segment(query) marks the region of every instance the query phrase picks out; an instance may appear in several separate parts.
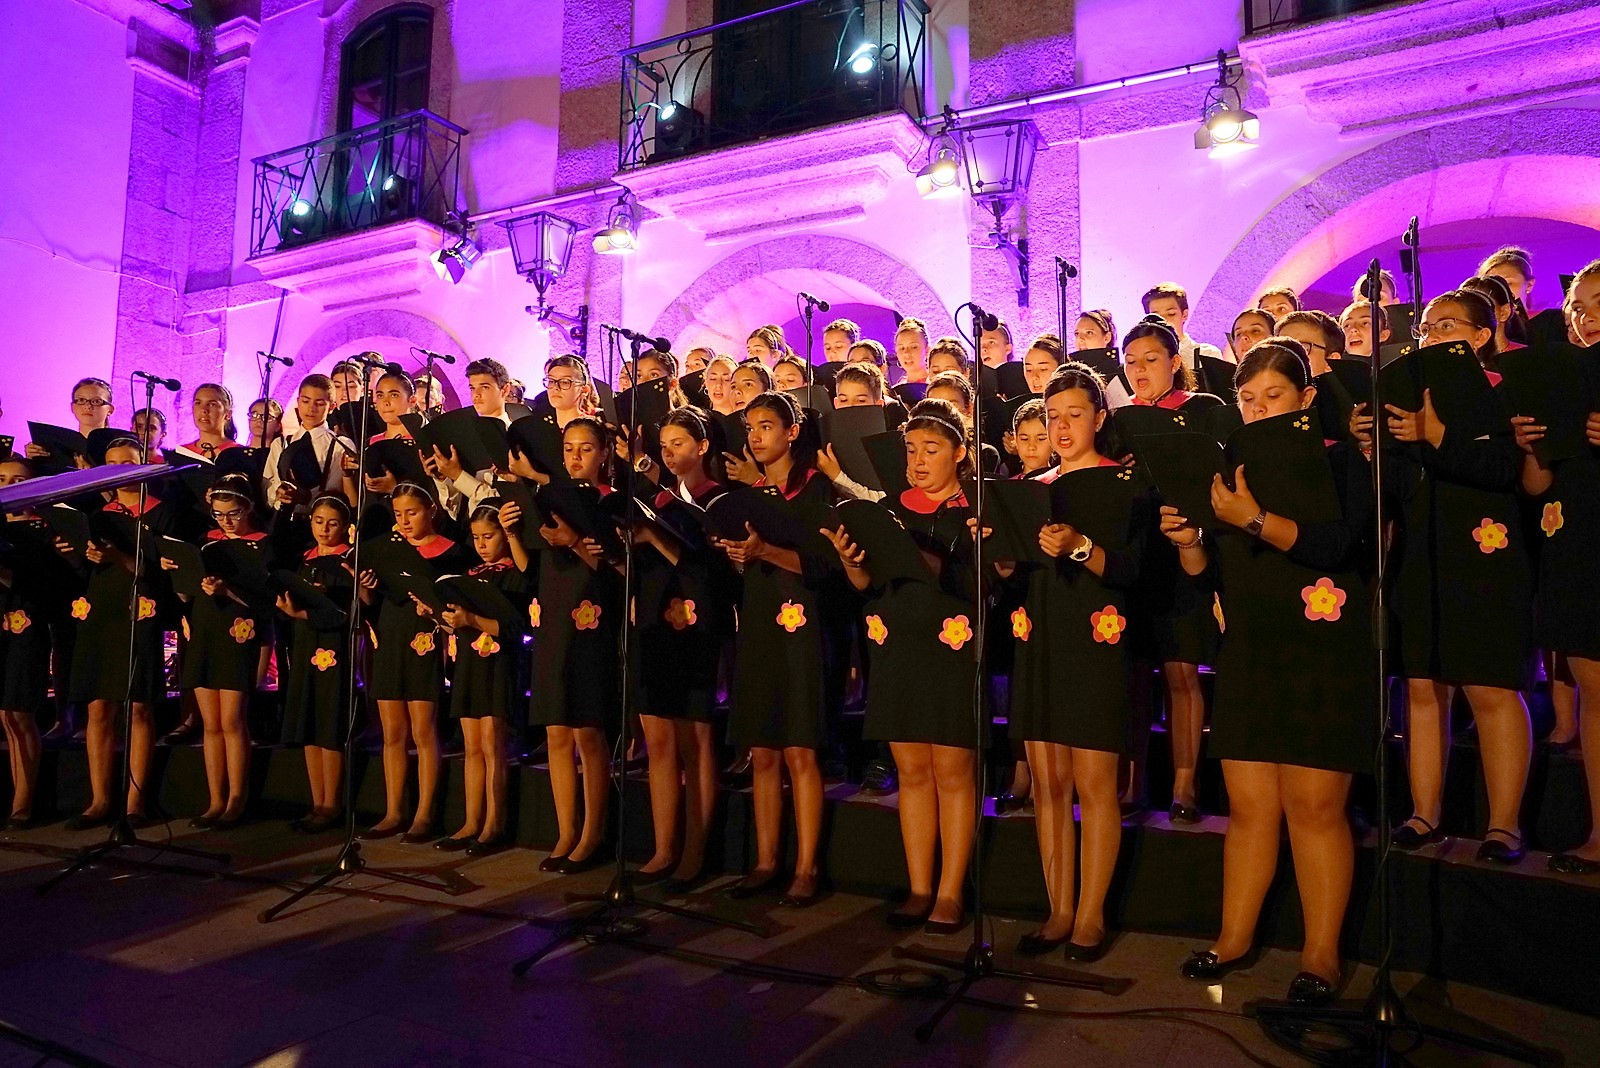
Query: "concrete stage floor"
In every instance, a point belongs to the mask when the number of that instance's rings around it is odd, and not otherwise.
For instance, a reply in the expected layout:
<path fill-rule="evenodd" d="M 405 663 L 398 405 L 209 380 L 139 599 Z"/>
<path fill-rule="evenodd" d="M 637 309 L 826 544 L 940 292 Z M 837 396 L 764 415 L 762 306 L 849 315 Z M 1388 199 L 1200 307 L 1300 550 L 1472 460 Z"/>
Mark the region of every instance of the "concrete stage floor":
<path fill-rule="evenodd" d="M 970 936 L 901 935 L 882 924 L 882 901 L 835 892 L 807 911 L 781 910 L 772 897 L 737 903 L 715 892 L 732 878 L 720 876 L 686 903 L 771 928 L 768 938 L 655 914 L 641 945 L 571 945 L 519 980 L 509 966 L 547 937 L 526 919 L 562 908 L 565 892 L 601 890 L 609 869 L 568 878 L 536 872 L 541 854 L 522 848 L 474 861 L 387 842 L 365 847 L 372 865 L 428 870 L 452 882 L 448 892 L 422 890 L 363 873 L 265 926 L 256 914 L 334 854 L 338 839 L 296 837 L 280 822 L 262 820 L 225 834 L 172 825 L 175 842 L 233 852 L 233 864 L 218 876 L 200 862 L 162 858 L 205 877 L 105 863 L 78 875 L 45 898 L 34 894 L 68 848 L 100 842 L 104 831 L 72 834 L 58 825 L 5 838 L 0 846 L 0 1020 L 109 1064 L 133 1066 L 488 1065 L 653 1066 L 815 1065 L 1182 1066 L 1301 1063 L 1271 1043 L 1240 1010 L 1249 999 L 1280 997 L 1298 968 L 1294 954 L 1270 950 L 1254 968 L 1213 989 L 1184 982 L 1175 973 L 1195 939 L 1125 933 L 1092 972 L 1133 981 L 1120 996 L 992 979 L 974 993 L 1022 1012 L 960 1006 L 924 1047 L 911 1034 L 932 1004 L 868 992 L 849 978 L 891 965 L 896 944 L 929 946 L 958 955 Z M 1402 974 L 1398 982 L 1421 1018 L 1492 1034 L 1517 1035 L 1564 1054 L 1567 1065 L 1600 1064 L 1600 1020 L 1460 985 Z M 1030 921 L 999 916 L 992 925 L 1001 966 L 1066 969 L 1059 954 L 1033 965 L 1010 952 Z M 0 1038 L 0 1067 L 64 1063 Z M 1414 1059 L 1417 1064 L 1505 1064 L 1457 1049 L 1433 1048 Z M 1347 992 L 1364 994 L 1372 972 L 1361 966 Z M 764 966 L 807 972 L 805 979 L 763 974 Z M 1155 1008 L 1187 1011 L 1163 1016 L 1117 1015 Z"/>

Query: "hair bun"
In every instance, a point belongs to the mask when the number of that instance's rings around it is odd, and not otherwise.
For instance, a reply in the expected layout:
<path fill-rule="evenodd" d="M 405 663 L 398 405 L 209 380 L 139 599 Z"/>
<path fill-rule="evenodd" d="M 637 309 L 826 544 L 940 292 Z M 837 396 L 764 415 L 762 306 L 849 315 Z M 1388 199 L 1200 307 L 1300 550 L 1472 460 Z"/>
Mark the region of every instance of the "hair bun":
<path fill-rule="evenodd" d="M 1140 321 L 1140 325 L 1162 326 L 1171 329 L 1170 324 L 1160 315 L 1153 313 L 1148 313 Z"/>

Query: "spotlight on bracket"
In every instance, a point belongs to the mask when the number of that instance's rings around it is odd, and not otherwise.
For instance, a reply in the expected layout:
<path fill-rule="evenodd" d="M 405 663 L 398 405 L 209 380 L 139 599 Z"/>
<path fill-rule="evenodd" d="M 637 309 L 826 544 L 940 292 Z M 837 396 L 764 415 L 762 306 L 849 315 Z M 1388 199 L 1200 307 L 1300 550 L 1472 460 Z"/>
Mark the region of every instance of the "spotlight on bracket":
<path fill-rule="evenodd" d="M 1260 121 L 1256 115 L 1244 108 L 1242 94 L 1239 85 L 1243 78 L 1242 71 L 1229 75 L 1226 52 L 1218 51 L 1218 82 L 1208 89 L 1202 109 L 1201 126 L 1195 131 L 1194 142 L 1196 150 L 1206 150 L 1211 158 L 1225 158 L 1258 147 L 1260 138 Z"/>
<path fill-rule="evenodd" d="M 592 245 L 596 253 L 609 255 L 626 255 L 635 252 L 638 247 L 639 214 L 637 203 L 626 190 L 611 208 L 606 226 L 595 235 Z"/>

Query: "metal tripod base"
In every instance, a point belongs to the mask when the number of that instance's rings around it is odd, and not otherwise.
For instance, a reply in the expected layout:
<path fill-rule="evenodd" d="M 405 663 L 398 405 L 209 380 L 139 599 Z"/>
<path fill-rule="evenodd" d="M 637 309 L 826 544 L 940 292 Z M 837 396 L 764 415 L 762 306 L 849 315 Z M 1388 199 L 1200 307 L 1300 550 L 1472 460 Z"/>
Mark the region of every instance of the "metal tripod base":
<path fill-rule="evenodd" d="M 81 850 L 66 868 L 35 889 L 38 896 L 47 895 L 58 885 L 75 874 L 120 849 L 135 847 L 203 860 L 222 865 L 230 864 L 231 855 L 170 844 L 150 842 L 140 839 L 124 815 L 112 825 L 107 840 L 99 845 Z M 152 861 L 132 861 L 138 865 L 166 871 L 204 875 L 184 868 L 157 864 Z"/>
<path fill-rule="evenodd" d="M 620 915 L 624 910 L 636 908 L 766 937 L 769 932 L 764 926 L 719 916 L 635 895 L 628 871 L 618 872 L 604 892 L 597 894 L 569 894 L 566 899 L 569 903 L 591 903 L 594 907 L 577 916 L 557 920 L 542 918 L 531 922 L 554 928 L 550 937 L 537 951 L 513 964 L 512 971 L 516 977 L 524 977 L 532 967 L 564 945 L 583 937 L 588 943 L 625 941 L 641 937 L 649 928 L 642 919 Z"/>
<path fill-rule="evenodd" d="M 1379 986 L 1361 1007 L 1326 1006 L 1309 1008 L 1278 1001 L 1248 1002 L 1244 1007 L 1245 1014 L 1255 1018 L 1266 1035 L 1284 1049 L 1322 1065 L 1372 1065 L 1381 1068 L 1409 1063 L 1408 1056 L 1426 1043 L 1435 1042 L 1479 1051 L 1525 1065 L 1551 1065 L 1561 1063 L 1560 1054 L 1509 1040 L 1468 1034 L 1449 1028 L 1421 1023 L 1410 1017 L 1395 991 Z"/>
<path fill-rule="evenodd" d="M 330 869 L 320 875 L 309 884 L 296 890 L 283 900 L 258 914 L 258 922 L 263 924 L 271 922 L 292 906 L 307 897 L 322 890 L 335 880 L 363 873 L 379 876 L 387 880 L 426 889 L 449 891 L 449 886 L 440 881 L 393 869 L 378 869 L 369 867 L 361 853 L 360 843 L 351 837 L 345 843 Z"/>
<path fill-rule="evenodd" d="M 958 960 L 915 947 L 908 948 L 896 947 L 892 955 L 897 959 L 910 960 L 959 972 L 962 978 L 933 1014 L 917 1028 L 914 1034 L 919 1042 L 927 1043 L 941 1022 L 979 980 L 990 978 L 1008 979 L 1076 989 L 1091 990 L 1110 995 L 1119 995 L 1131 987 L 1132 980 L 1098 976 L 1086 973 L 1068 973 L 1054 974 L 996 968 L 992 945 L 980 938 L 973 941 L 963 958 Z"/>

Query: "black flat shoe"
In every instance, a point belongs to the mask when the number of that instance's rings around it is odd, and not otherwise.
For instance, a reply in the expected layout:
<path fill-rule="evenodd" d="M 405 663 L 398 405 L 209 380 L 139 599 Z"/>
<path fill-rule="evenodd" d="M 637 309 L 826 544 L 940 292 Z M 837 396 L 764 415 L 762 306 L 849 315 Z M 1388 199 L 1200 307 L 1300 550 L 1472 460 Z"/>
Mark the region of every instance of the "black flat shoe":
<path fill-rule="evenodd" d="M 1291 1004 L 1302 1007 L 1310 1007 L 1323 1005 L 1332 1001 L 1336 993 L 1336 985 L 1310 972 L 1300 972 L 1290 983 L 1286 997 Z"/>
<path fill-rule="evenodd" d="M 199 830 L 211 830 L 217 827 L 219 822 L 217 818 L 202 815 L 191 819 L 188 824 L 189 828 Z"/>
<path fill-rule="evenodd" d="M 296 834 L 307 834 L 306 827 L 309 817 L 301 817 L 287 822 L 287 829 Z"/>
<path fill-rule="evenodd" d="M 1023 935 L 1020 939 L 1015 950 L 1018 954 L 1025 957 L 1036 957 L 1043 956 L 1066 944 L 1071 934 L 1057 938 L 1045 938 L 1034 932 Z"/>
<path fill-rule="evenodd" d="M 324 833 L 341 825 L 344 821 L 342 816 L 334 815 L 309 818 L 303 822 L 302 832 L 307 835 L 314 835 Z"/>
<path fill-rule="evenodd" d="M 136 830 L 146 829 L 155 825 L 160 821 L 143 813 L 131 813 L 126 816 L 127 823 L 131 829 Z"/>
<path fill-rule="evenodd" d="M 14 813 L 9 816 L 4 829 L 11 831 L 22 831 L 34 829 L 43 824 L 43 820 L 31 814 L 18 814 Z"/>
<path fill-rule="evenodd" d="M 1550 859 L 1548 865 L 1549 869 L 1558 873 L 1574 875 L 1589 875 L 1600 874 L 1600 862 L 1593 861 L 1573 854 L 1568 853 L 1553 855 Z"/>
<path fill-rule="evenodd" d="M 433 848 L 441 852 L 450 853 L 468 851 L 474 840 L 472 837 L 443 837 L 433 843 Z"/>
<path fill-rule="evenodd" d="M 494 855 L 503 851 L 507 848 L 507 843 L 502 837 L 491 841 L 472 840 L 466 848 L 465 852 L 468 857 L 477 858 Z"/>
<path fill-rule="evenodd" d="M 963 930 L 968 925 L 968 920 L 964 915 L 956 921 L 927 921 L 924 925 L 925 932 L 931 935 L 948 935 L 955 934 Z"/>
<path fill-rule="evenodd" d="M 632 883 L 636 886 L 648 886 L 668 882 L 672 868 L 664 868 L 649 872 L 639 869 L 632 873 Z"/>
<path fill-rule="evenodd" d="M 400 835 L 400 841 L 404 844 L 412 845 L 425 844 L 433 841 L 433 837 L 431 828 L 418 832 L 407 831 Z"/>
<path fill-rule="evenodd" d="M 1064 948 L 1064 955 L 1066 959 L 1083 963 L 1092 963 L 1100 960 L 1105 954 L 1115 937 L 1109 931 L 1102 934 L 1101 938 L 1094 944 L 1088 945 L 1067 941 Z"/>
<path fill-rule="evenodd" d="M 704 884 L 710 875 L 702 871 L 692 876 L 681 878 L 674 877 L 666 880 L 661 884 L 664 893 L 672 896 L 689 894 Z"/>
<path fill-rule="evenodd" d="M 187 745 L 199 740 L 202 733 L 200 724 L 181 724 L 161 737 L 159 744 L 165 746 L 174 746 Z"/>
<path fill-rule="evenodd" d="M 615 859 L 603 849 L 597 848 L 589 857 L 582 860 L 574 860 L 569 856 L 563 859 L 553 870 L 561 875 L 577 875 L 600 868 L 611 863 Z"/>
<path fill-rule="evenodd" d="M 567 858 L 565 855 L 559 856 L 551 854 L 539 863 L 538 868 L 541 872 L 553 873 L 558 871 L 561 864 L 565 862 Z"/>
<path fill-rule="evenodd" d="M 1394 830 L 1391 835 L 1391 843 L 1394 847 L 1408 851 L 1414 850 L 1440 840 L 1443 836 L 1436 826 L 1423 817 L 1413 816 Z M 1419 824 L 1426 828 L 1425 834 L 1412 825 Z"/>
<path fill-rule="evenodd" d="M 224 831 L 230 831 L 236 829 L 241 826 L 244 821 L 244 817 L 242 814 L 229 818 L 222 818 L 217 820 L 214 825 L 214 829 Z"/>
<path fill-rule="evenodd" d="M 803 893 L 796 893 L 791 890 L 782 895 L 777 903 L 779 907 L 791 909 L 803 909 L 808 908 L 815 904 L 820 898 L 819 880 L 814 877 L 809 880 L 809 889 Z"/>
<path fill-rule="evenodd" d="M 95 816 L 91 816 L 83 814 L 76 815 L 68 819 L 65 823 L 65 829 L 72 831 L 90 830 L 108 826 L 112 823 L 112 816 L 108 813 Z"/>
<path fill-rule="evenodd" d="M 1196 807 L 1174 802 L 1169 809 L 1169 822 L 1182 825 L 1194 825 L 1200 823 L 1203 817 L 1201 811 Z"/>
<path fill-rule="evenodd" d="M 775 871 L 756 882 L 751 882 L 748 876 L 732 887 L 726 892 L 727 896 L 735 900 L 745 900 L 766 894 L 774 891 L 782 876 L 780 872 Z"/>
<path fill-rule="evenodd" d="M 1196 951 L 1180 966 L 1180 974 L 1186 979 L 1199 982 L 1216 983 L 1235 971 L 1247 971 L 1256 963 L 1259 956 L 1259 948 L 1252 948 L 1248 953 L 1225 962 L 1219 960 L 1216 954 L 1210 950 Z"/>
<path fill-rule="evenodd" d="M 1032 796 L 1022 797 L 1008 793 L 995 798 L 994 808 L 997 815 L 1005 815 L 1012 812 L 1019 812 L 1033 808 L 1034 804 Z"/>
<path fill-rule="evenodd" d="M 389 828 L 382 828 L 374 827 L 358 834 L 357 839 L 364 841 L 381 841 L 400 836 L 401 828 L 397 825 Z"/>
<path fill-rule="evenodd" d="M 1517 864 L 1523 857 L 1525 852 L 1520 835 L 1500 828 L 1490 828 L 1486 833 L 1486 838 L 1477 850 L 1477 858 L 1483 861 L 1505 865 Z M 1510 840 L 1489 839 L 1487 835 L 1499 835 Z"/>

